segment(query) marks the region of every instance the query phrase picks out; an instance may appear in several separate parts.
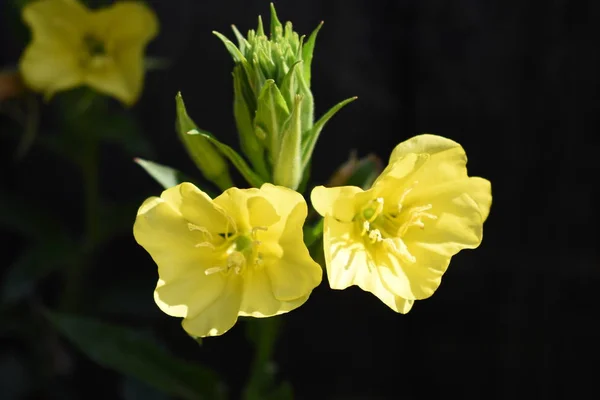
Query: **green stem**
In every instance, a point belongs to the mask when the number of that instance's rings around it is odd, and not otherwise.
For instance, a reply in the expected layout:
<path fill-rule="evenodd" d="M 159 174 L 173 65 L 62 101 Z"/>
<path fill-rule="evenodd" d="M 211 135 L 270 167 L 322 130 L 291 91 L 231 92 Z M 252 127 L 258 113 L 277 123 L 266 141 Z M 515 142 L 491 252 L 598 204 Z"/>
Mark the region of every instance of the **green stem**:
<path fill-rule="evenodd" d="M 66 270 L 65 281 L 65 286 L 61 303 L 61 308 L 65 311 L 74 311 L 77 307 L 81 293 L 83 280 L 86 271 L 92 264 L 92 255 L 97 238 L 98 230 L 98 217 L 99 199 L 98 176 L 98 143 L 95 138 L 89 137 L 83 145 L 80 166 L 83 181 L 84 197 L 84 232 L 81 254 L 70 264 Z"/>
<path fill-rule="evenodd" d="M 274 377 L 273 372 L 270 367 L 273 357 L 277 340 L 281 327 L 282 321 L 282 317 L 271 317 L 258 319 L 248 320 L 247 333 L 255 348 L 254 358 L 251 366 L 250 373 L 243 395 L 243 400 L 258 400 L 266 398 L 271 391 L 274 390 Z"/>

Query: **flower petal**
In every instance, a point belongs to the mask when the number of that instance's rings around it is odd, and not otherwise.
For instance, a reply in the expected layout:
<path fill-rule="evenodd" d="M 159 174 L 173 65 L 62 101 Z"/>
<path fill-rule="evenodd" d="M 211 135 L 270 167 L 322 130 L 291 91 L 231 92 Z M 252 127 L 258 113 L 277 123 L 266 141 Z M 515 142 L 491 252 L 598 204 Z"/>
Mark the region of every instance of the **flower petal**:
<path fill-rule="evenodd" d="M 249 232 L 252 228 L 249 211 L 248 202 L 252 197 L 260 196 L 260 190 L 255 188 L 245 189 L 240 189 L 233 187 L 226 190 L 220 195 L 214 199 L 214 204 L 225 211 L 235 222 L 237 227 L 237 230 L 241 232 Z"/>
<path fill-rule="evenodd" d="M 265 254 L 265 267 L 271 282 L 271 290 L 275 297 L 280 300 L 290 301 L 310 294 L 315 287 L 319 285 L 322 279 L 322 267 L 312 259 L 304 242 L 302 227 L 307 215 L 306 203 L 302 201 L 289 213 L 285 227 L 279 241 L 282 254 L 278 254 L 273 257 L 269 254 Z"/>
<path fill-rule="evenodd" d="M 324 247 L 328 278 L 332 289 L 344 289 L 352 285 L 357 285 L 362 289 L 375 295 L 385 304 L 396 312 L 405 313 L 411 309 L 413 301 L 405 299 L 394 294 L 383 283 L 377 266 L 360 239 L 355 237 L 353 224 L 340 222 L 329 216 L 325 216 Z"/>
<path fill-rule="evenodd" d="M 389 163 L 391 164 L 404 157 L 410 154 L 428 154 L 433 155 L 462 147 L 459 144 L 447 138 L 440 136 L 429 134 L 421 134 L 413 137 L 397 145 L 392 152 L 390 156 Z"/>
<path fill-rule="evenodd" d="M 452 256 L 465 248 L 475 249 L 482 241 L 484 216 L 488 215 L 491 202 L 491 195 L 489 182 L 483 179 L 476 179 L 470 178 L 427 188 L 410 198 L 410 202 L 418 206 L 428 202 L 432 208 L 427 212 L 434 215 L 438 218 L 431 220 L 427 218 L 423 219 L 424 225 L 422 229 L 415 227 L 409 229 L 404 238 L 408 246 L 417 245 L 448 257 Z M 480 203 L 475 202 L 474 198 L 478 199 Z"/>
<path fill-rule="evenodd" d="M 154 295 L 155 301 L 161 310 L 169 315 L 179 317 L 189 317 L 196 316 L 213 303 L 222 293 L 226 284 L 226 279 L 224 275 L 220 273 L 206 275 L 203 268 L 188 268 L 185 272 L 178 276 L 167 281 L 159 279 Z"/>
<path fill-rule="evenodd" d="M 194 185 L 190 183 L 183 183 L 178 186 L 182 200 L 179 212 L 183 215 L 183 217 L 193 224 L 215 234 L 230 232 L 235 229 L 234 222 L 227 215 L 223 209 L 216 204 L 209 196 Z"/>
<path fill-rule="evenodd" d="M 166 282 L 176 279 L 180 276 L 197 269 L 203 271 L 207 268 L 214 266 L 217 261 L 211 249 L 204 247 L 196 247 L 196 244 L 206 241 L 201 232 L 195 231 L 190 231 L 187 220 L 164 198 L 152 197 L 145 201 L 140 208 L 135 221 L 133 231 L 135 239 L 151 256 L 158 266 L 159 277 Z M 179 190 L 175 187 L 164 191 L 169 194 L 162 196 L 168 198 L 171 193 Z"/>
<path fill-rule="evenodd" d="M 268 228 L 277 223 L 281 219 L 272 204 L 265 198 L 261 196 L 255 196 L 248 199 L 246 204 L 248 211 L 250 226 L 254 228 L 257 227 L 261 227 Z"/>
<path fill-rule="evenodd" d="M 135 103 L 139 96 L 143 82 L 143 64 L 142 53 L 136 49 L 137 51 L 122 55 L 123 59 L 119 59 L 108 56 L 98 56 L 90 61 L 85 71 L 84 82 L 97 91 L 116 98 L 126 105 L 129 106 Z M 124 66 L 122 64 L 131 63 Z"/>
<path fill-rule="evenodd" d="M 24 52 L 19 63 L 19 68 L 23 77 L 24 81 L 28 87 L 35 91 L 44 93 L 47 99 L 51 97 L 58 92 L 76 87 L 82 84 L 84 75 L 80 67 L 75 53 L 69 49 L 62 46 L 53 45 L 46 45 L 38 43 L 32 43 Z"/>
<path fill-rule="evenodd" d="M 225 284 L 219 296 L 195 315 L 190 314 L 183 320 L 182 325 L 184 329 L 188 334 L 198 337 L 215 336 L 223 334 L 233 327 L 237 320 L 242 298 L 242 294 L 243 282 L 241 277 L 232 273 L 225 280 Z"/>
<path fill-rule="evenodd" d="M 90 34 L 102 41 L 107 53 L 106 57 L 93 60 L 89 67 L 85 82 L 96 90 L 115 97 L 128 106 L 133 105 L 139 97 L 143 87 L 144 73 L 144 53 L 147 43 L 158 33 L 158 22 L 154 12 L 142 3 L 136 2 L 123 1 L 91 13 L 91 22 L 88 28 Z"/>
<path fill-rule="evenodd" d="M 268 275 L 264 269 L 250 269 L 243 274 L 244 282 L 244 292 L 240 308 L 239 315 L 244 316 L 249 316 L 261 318 L 282 314 L 290 311 L 302 305 L 308 298 L 306 292 L 302 297 L 288 301 L 283 301 L 275 297 L 271 288 L 272 284 Z"/>
<path fill-rule="evenodd" d="M 153 38 L 157 35 L 159 28 L 159 22 L 153 10 L 141 2 L 135 1 L 119 1 L 108 7 L 103 8 L 93 12 L 91 29 L 93 29 L 95 35 L 105 41 L 109 51 L 121 47 L 129 48 L 131 46 L 136 46 L 142 48 Z"/>
<path fill-rule="evenodd" d="M 489 214 L 492 202 L 491 185 L 490 181 L 482 178 L 476 177 L 470 177 L 469 179 L 471 188 L 468 192 L 468 195 L 476 202 L 481 213 L 483 222 L 485 222 Z"/>
<path fill-rule="evenodd" d="M 434 220 L 426 217 L 423 218 L 424 228 L 410 227 L 402 239 L 395 239 L 395 247 L 400 251 L 390 251 L 383 249 L 377 252 L 377 263 L 389 267 L 381 270 L 382 277 L 390 289 L 399 296 L 409 299 L 424 299 L 431 296 L 439 286 L 443 275 L 448 267 L 451 257 L 463 249 L 476 247 L 481 243 L 483 228 L 482 213 L 477 203 L 470 197 L 469 192 L 478 193 L 480 200 L 485 198 L 484 193 L 489 187 L 483 179 L 465 179 L 461 181 L 452 182 L 428 188 L 426 192 L 421 192 L 422 197 L 413 200 L 418 205 L 428 201 L 432 207 L 427 212 L 438 217 Z M 403 248 L 415 259 L 411 260 L 405 256 Z"/>
<path fill-rule="evenodd" d="M 327 188 L 323 186 L 316 186 L 311 192 L 311 202 L 316 211 L 322 216 L 331 215 L 337 219 L 344 222 L 350 222 L 356 214 L 355 203 L 354 198 L 356 194 L 364 192 L 361 188 L 353 186 L 346 186 Z"/>
<path fill-rule="evenodd" d="M 418 182 L 415 191 L 420 188 L 454 180 L 463 179 L 467 177 L 466 163 L 467 159 L 464 149 L 457 143 L 449 139 L 439 136 L 426 134 L 416 136 L 400 144 L 395 148 L 390 157 L 390 165 L 400 162 L 406 158 L 412 159 L 416 154 L 426 155 L 426 162 L 420 164 L 410 176 L 410 181 L 405 184 L 413 184 Z"/>
<path fill-rule="evenodd" d="M 81 48 L 83 35 L 89 25 L 91 14 L 79 1 L 59 0 L 31 1 L 23 10 L 22 14 L 24 22 L 32 29 L 32 41 L 45 45 L 53 45 L 60 47 L 75 49 Z"/>
<path fill-rule="evenodd" d="M 286 187 L 273 185 L 274 184 L 266 183 L 261 186 L 260 191 L 274 208 L 275 211 L 280 218 L 277 222 L 269 227 L 268 231 L 264 233 L 261 237 L 272 241 L 277 242 L 286 228 L 288 219 L 290 214 L 299 204 L 303 204 L 304 210 L 304 220 L 306 217 L 306 203 L 303 196 L 293 190 Z M 303 219 L 300 225 L 300 229 L 304 222 Z"/>
<path fill-rule="evenodd" d="M 47 99 L 59 91 L 76 87 L 83 83 L 83 76 L 80 65 L 79 55 L 82 50 L 82 37 L 89 19 L 89 12 L 80 2 L 60 0 L 33 1 L 23 9 L 23 20 L 30 27 L 32 35 L 31 43 L 25 50 L 20 60 L 19 67 L 25 82 L 30 88 L 36 91 L 45 93 Z"/>

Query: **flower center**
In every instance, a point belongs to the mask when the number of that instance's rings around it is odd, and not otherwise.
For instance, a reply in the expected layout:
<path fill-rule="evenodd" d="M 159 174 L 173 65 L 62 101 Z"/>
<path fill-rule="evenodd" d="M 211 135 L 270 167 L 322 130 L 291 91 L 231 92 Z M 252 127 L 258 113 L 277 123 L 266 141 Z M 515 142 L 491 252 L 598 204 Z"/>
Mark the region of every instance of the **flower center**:
<path fill-rule="evenodd" d="M 406 197 L 413 189 L 416 183 L 404 191 L 396 203 L 391 206 L 386 204 L 384 198 L 378 197 L 369 201 L 357 214 L 354 219 L 361 236 L 367 241 L 372 244 L 377 244 L 382 242 L 392 250 L 398 253 L 408 260 L 414 262 L 415 258 L 410 253 L 403 240 L 404 236 L 411 227 L 425 228 L 424 218 L 434 220 L 438 217 L 428 212 L 432 208 L 431 204 L 419 206 L 406 207 L 405 202 Z"/>
<path fill-rule="evenodd" d="M 83 47 L 80 60 L 80 63 L 83 68 L 103 68 L 110 60 L 107 49 L 104 42 L 96 37 L 88 34 L 83 37 Z"/>
<path fill-rule="evenodd" d="M 218 234 L 223 240 L 220 244 L 214 245 L 216 240 L 214 236 L 204 228 L 189 224 L 189 230 L 201 231 L 206 240 L 197 244 L 196 247 L 207 247 L 218 253 L 219 265 L 207 268 L 204 274 L 209 275 L 216 273 L 222 273 L 226 275 L 231 273 L 242 274 L 248 266 L 252 266 L 258 268 L 262 267 L 262 254 L 259 249 L 261 243 L 257 238 L 257 231 L 266 231 L 268 228 L 260 227 L 255 227 L 249 232 L 244 234 L 239 232 Z"/>
<path fill-rule="evenodd" d="M 106 55 L 106 50 L 105 46 L 103 42 L 92 35 L 89 34 L 84 36 L 83 42 L 89 56 L 93 57 Z"/>

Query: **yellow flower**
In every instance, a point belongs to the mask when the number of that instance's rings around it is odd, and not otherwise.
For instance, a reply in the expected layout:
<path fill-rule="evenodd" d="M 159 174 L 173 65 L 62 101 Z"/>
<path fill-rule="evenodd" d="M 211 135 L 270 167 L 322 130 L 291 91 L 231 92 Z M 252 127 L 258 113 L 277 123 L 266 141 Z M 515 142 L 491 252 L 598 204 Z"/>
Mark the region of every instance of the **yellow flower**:
<path fill-rule="evenodd" d="M 482 178 L 468 177 L 466 167 L 466 154 L 460 145 L 443 137 L 431 135 L 419 135 L 399 144 L 392 153 L 388 166 L 367 191 L 351 186 L 327 188 L 320 186 L 312 190 L 311 199 L 314 207 L 324 218 L 324 250 L 329 284 L 334 289 L 344 289 L 354 284 L 372 293 L 396 312 L 405 313 L 410 310 L 415 300 L 429 298 L 437 289 L 453 255 L 466 248 L 476 248 L 482 240 L 482 226 L 488 215 L 492 200 L 490 182 Z"/>
<path fill-rule="evenodd" d="M 23 20 L 30 27 L 32 34 L 31 42 L 24 52 L 20 61 L 20 69 L 27 85 L 32 89 L 44 93 L 48 99 L 57 92 L 73 88 L 82 85 L 86 85 L 102 93 L 115 97 L 126 105 L 131 105 L 136 102 L 142 90 L 144 75 L 144 51 L 147 44 L 158 33 L 158 24 L 155 13 L 142 3 L 131 1 L 119 1 L 110 6 L 96 10 L 89 10 L 77 0 L 38 0 L 27 5 L 23 10 Z"/>
<path fill-rule="evenodd" d="M 183 328 L 192 336 L 200 337 L 221 335 L 232 327 L 239 316 L 268 317 L 288 312 L 302 305 L 322 279 L 322 268 L 312 260 L 303 241 L 302 227 L 307 214 L 307 207 L 303 197 L 293 190 L 265 183 L 260 189 L 244 189 L 230 188 L 213 200 L 189 182 L 163 191 L 161 197 L 148 198 L 139 209 L 134 227 L 134 235 L 137 242 L 147 250 L 158 266 L 159 279 L 155 292 L 155 301 L 164 312 L 172 316 L 183 317 Z"/>

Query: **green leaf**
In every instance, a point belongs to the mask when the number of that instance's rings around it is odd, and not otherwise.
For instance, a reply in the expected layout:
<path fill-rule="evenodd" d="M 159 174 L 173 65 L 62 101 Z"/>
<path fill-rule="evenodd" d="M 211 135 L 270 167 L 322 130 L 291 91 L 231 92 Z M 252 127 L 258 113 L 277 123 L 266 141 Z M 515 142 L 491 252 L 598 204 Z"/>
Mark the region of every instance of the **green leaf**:
<path fill-rule="evenodd" d="M 227 162 L 209 141 L 200 136 L 193 135 L 189 135 L 189 131 L 200 131 L 196 124 L 188 115 L 182 95 L 179 91 L 176 96 L 176 126 L 179 138 L 181 139 L 189 155 L 205 178 L 215 184 L 222 190 L 232 187 L 233 183 L 229 174 Z"/>
<path fill-rule="evenodd" d="M 312 246 L 323 234 L 324 218 L 321 218 L 317 223 L 313 225 L 305 224 L 303 228 L 304 240 L 305 245 L 308 247 Z"/>
<path fill-rule="evenodd" d="M 12 193 L 0 192 L 0 225 L 30 238 L 42 239 L 58 235 L 66 235 L 66 228 L 63 220 L 58 216 L 52 214 L 45 206 L 44 199 L 27 196 L 17 195 Z"/>
<path fill-rule="evenodd" d="M 55 234 L 47 237 L 39 242 L 31 245 L 23 251 L 13 264 L 9 266 L 7 271 L 3 278 L 0 297 L 2 303 L 8 304 L 17 302 L 30 294 L 35 290 L 35 286 L 38 281 L 44 278 L 54 271 L 71 263 L 80 255 L 78 247 L 70 238 L 56 231 Z"/>
<path fill-rule="evenodd" d="M 64 335 L 81 351 L 98 364 L 105 367 L 135 378 L 167 394 L 179 397 L 186 400 L 211 399 L 219 399 L 224 398 L 223 387 L 218 376 L 212 370 L 197 364 L 193 364 L 177 358 L 161 348 L 156 343 L 130 328 L 104 323 L 90 318 L 52 312 L 45 312 L 46 316 L 57 329 Z"/>
<path fill-rule="evenodd" d="M 165 189 L 175 186 L 182 182 L 181 177 L 182 176 L 180 172 L 173 168 L 150 161 L 139 158 L 135 158 L 134 161 L 139 165 L 153 178 Z"/>
<path fill-rule="evenodd" d="M 251 186 L 258 188 L 264 183 L 261 177 L 256 174 L 248 165 L 244 159 L 233 149 L 229 146 L 220 142 L 216 138 L 205 132 L 192 131 L 188 134 L 198 134 L 208 139 L 220 150 L 223 155 L 229 159 Z"/>
<path fill-rule="evenodd" d="M 273 166 L 278 161 L 274 158 L 279 154 L 279 148 L 282 130 L 284 122 L 289 118 L 290 113 L 285 100 L 276 84 L 274 80 L 270 79 L 265 82 L 258 99 L 257 109 L 254 124 L 267 133 L 267 142 L 271 156 L 275 159 L 271 160 Z"/>
<path fill-rule="evenodd" d="M 121 395 L 123 400 L 171 400 L 168 396 L 160 392 L 158 392 L 148 385 L 134 378 L 126 377 L 122 384 Z"/>
<path fill-rule="evenodd" d="M 351 97 L 341 102 L 334 106 L 316 122 L 307 136 L 306 141 L 304 144 L 302 158 L 302 164 L 305 169 L 312 155 L 315 146 L 319 136 L 323 128 L 328 121 L 342 108 L 349 103 L 357 99 L 357 97 Z"/>
<path fill-rule="evenodd" d="M 346 186 L 355 186 L 360 187 L 365 190 L 369 189 L 374 181 L 380 174 L 383 168 L 381 160 L 374 155 L 369 155 L 359 161 L 354 170 L 348 179 L 344 184 Z"/>
<path fill-rule="evenodd" d="M 302 48 L 303 74 L 308 87 L 310 87 L 311 81 L 311 67 L 313 56 L 314 49 L 317 36 L 324 22 L 322 21 L 315 29 L 311 34 L 309 38 L 303 46 Z"/>

